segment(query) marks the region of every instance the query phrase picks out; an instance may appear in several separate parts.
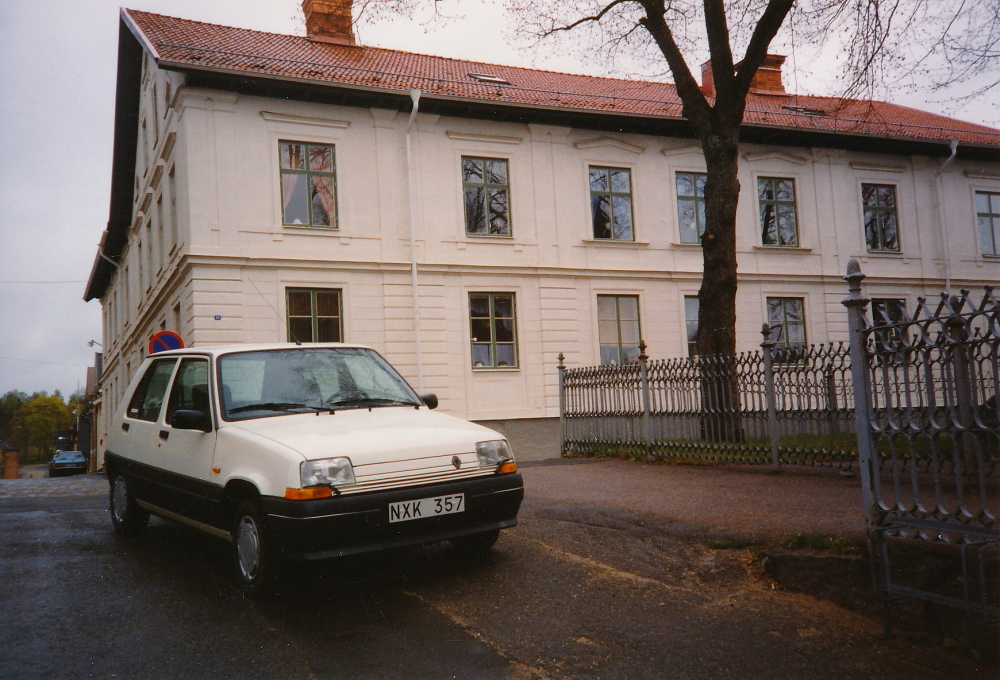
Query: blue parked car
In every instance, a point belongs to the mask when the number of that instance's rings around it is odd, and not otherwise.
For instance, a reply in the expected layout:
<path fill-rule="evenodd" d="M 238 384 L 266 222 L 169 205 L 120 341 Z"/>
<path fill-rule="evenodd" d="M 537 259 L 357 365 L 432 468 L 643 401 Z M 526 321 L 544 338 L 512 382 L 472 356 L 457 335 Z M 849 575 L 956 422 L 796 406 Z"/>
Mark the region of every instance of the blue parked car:
<path fill-rule="evenodd" d="M 66 475 L 83 474 L 87 472 L 87 460 L 83 453 L 79 451 L 62 451 L 56 453 L 48 467 L 48 477 L 57 477 Z"/>

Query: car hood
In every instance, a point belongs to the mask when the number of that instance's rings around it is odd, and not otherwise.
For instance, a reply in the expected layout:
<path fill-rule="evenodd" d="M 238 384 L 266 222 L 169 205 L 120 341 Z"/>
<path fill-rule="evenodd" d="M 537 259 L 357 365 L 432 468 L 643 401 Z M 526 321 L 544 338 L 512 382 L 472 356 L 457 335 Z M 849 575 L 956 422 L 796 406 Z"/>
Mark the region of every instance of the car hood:
<path fill-rule="evenodd" d="M 293 449 L 307 459 L 315 459 L 344 456 L 350 458 L 354 465 L 374 464 L 434 456 L 474 453 L 476 442 L 504 438 L 495 431 L 446 414 L 408 407 L 378 407 L 340 410 L 333 414 L 295 414 L 241 421 L 227 425 L 252 433 Z"/>

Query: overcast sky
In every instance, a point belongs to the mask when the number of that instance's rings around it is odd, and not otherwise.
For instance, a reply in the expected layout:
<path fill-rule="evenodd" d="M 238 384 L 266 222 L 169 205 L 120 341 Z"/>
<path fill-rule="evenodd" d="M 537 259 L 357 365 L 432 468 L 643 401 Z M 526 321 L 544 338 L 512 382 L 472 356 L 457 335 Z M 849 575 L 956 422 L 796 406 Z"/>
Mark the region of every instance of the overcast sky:
<path fill-rule="evenodd" d="M 15 388 L 28 392 L 61 390 L 66 396 L 80 386 L 99 346 L 88 347 L 88 340 L 101 341 L 101 305 L 81 301 L 98 242 L 108 218 L 119 2 L 115 0 L 1 0 L 0 5 L 0 335 L 0 394 Z M 429 54 L 605 76 L 607 67 L 569 54 L 538 56 L 510 45 L 512 32 L 500 3 L 480 0 L 441 0 L 437 7 L 456 18 L 444 24 L 401 19 L 358 27 L 358 39 L 365 44 Z M 130 0 L 129 7 L 180 17 L 271 32 L 304 34 L 299 0 Z M 1000 110 L 984 100 L 955 110 L 951 93 L 927 91 L 893 95 L 894 102 L 1000 128 Z M 786 76 L 788 87 L 809 94 L 835 94 L 833 82 L 823 80 L 824 68 L 795 61 L 799 73 Z M 628 77 L 642 76 L 626 64 L 613 75 Z"/>

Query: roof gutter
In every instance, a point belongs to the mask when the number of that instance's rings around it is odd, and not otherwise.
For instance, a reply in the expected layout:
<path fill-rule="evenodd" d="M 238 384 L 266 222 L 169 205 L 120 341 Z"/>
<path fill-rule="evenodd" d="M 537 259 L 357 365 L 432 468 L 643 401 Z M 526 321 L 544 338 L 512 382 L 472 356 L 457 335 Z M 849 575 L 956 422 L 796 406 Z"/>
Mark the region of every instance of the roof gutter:
<path fill-rule="evenodd" d="M 947 166 L 956 158 L 959 142 L 952 140 L 949 144 L 951 153 L 949 157 L 943 162 L 935 173 L 935 199 L 938 216 L 939 236 L 941 241 L 942 255 L 942 267 L 945 280 L 945 292 L 950 293 L 951 287 L 950 254 L 946 228 L 946 219 L 943 196 L 943 182 L 942 175 Z"/>

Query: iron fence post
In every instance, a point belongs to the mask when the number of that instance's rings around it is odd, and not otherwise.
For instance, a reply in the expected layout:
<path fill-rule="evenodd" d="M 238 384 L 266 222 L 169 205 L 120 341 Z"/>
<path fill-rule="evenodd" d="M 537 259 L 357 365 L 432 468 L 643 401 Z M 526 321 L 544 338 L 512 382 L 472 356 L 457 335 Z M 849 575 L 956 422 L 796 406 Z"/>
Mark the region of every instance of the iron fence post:
<path fill-rule="evenodd" d="M 559 382 L 558 389 L 561 440 L 560 449 L 560 457 L 565 453 L 567 435 L 566 426 L 565 389 L 565 373 L 566 367 L 564 363 L 564 356 L 561 351 L 558 356 L 558 378 Z"/>
<path fill-rule="evenodd" d="M 857 259 L 851 258 L 848 263 L 845 279 L 848 283 L 849 289 L 848 296 L 841 302 L 848 310 L 849 339 L 850 346 L 852 379 L 855 401 L 855 419 L 862 489 L 862 500 L 864 508 L 866 528 L 869 533 L 879 525 L 878 507 L 873 491 L 873 462 L 875 455 L 871 434 L 872 404 L 868 365 L 864 350 L 864 311 L 870 300 L 862 294 L 861 283 L 866 277 L 861 271 Z"/>
<path fill-rule="evenodd" d="M 646 344 L 644 340 L 640 339 L 639 347 L 640 353 L 638 358 L 640 366 L 640 383 L 643 413 L 643 420 L 644 438 L 646 457 L 648 462 L 653 462 L 654 458 L 653 453 L 653 444 L 651 414 L 650 397 L 649 390 L 647 366 L 648 357 L 646 353 Z"/>
<path fill-rule="evenodd" d="M 767 422 L 773 468 L 774 472 L 780 472 L 779 429 L 777 420 L 776 393 L 774 377 L 772 350 L 775 344 L 771 339 L 771 330 L 768 324 L 764 323 L 761 330 L 763 340 L 761 344 L 765 383 L 765 398 L 767 413 Z"/>

